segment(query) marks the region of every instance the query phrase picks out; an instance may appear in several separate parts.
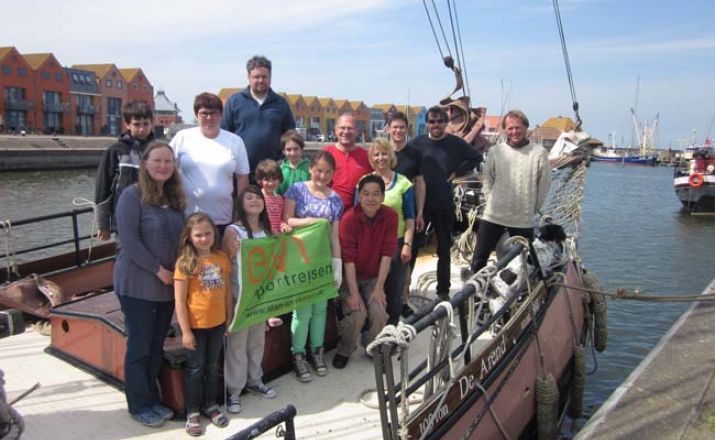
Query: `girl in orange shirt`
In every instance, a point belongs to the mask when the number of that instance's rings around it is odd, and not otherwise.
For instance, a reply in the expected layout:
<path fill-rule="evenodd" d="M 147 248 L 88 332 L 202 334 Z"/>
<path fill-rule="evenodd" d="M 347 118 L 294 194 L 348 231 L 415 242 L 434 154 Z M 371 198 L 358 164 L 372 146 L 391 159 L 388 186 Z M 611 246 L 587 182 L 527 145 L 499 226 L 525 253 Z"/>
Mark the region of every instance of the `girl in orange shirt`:
<path fill-rule="evenodd" d="M 226 326 L 231 320 L 232 306 L 230 278 L 231 264 L 227 255 L 219 250 L 217 239 L 218 235 L 216 227 L 210 218 L 204 213 L 194 213 L 188 218 L 180 237 L 179 252 L 174 278 L 176 313 L 182 332 L 182 345 L 186 348 L 185 391 L 186 411 L 187 415 L 186 430 L 190 436 L 200 436 L 203 432 L 200 419 L 200 410 L 218 427 L 228 426 L 228 419 L 217 403 L 218 368 Z"/>

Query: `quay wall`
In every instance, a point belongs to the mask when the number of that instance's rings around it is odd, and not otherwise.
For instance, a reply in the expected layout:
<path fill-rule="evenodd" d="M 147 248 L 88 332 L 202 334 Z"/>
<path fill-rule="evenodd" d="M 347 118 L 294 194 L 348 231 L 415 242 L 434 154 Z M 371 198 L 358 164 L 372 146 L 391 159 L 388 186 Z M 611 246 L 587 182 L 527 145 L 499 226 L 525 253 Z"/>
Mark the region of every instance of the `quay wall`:
<path fill-rule="evenodd" d="M 0 136 L 0 172 L 9 171 L 52 170 L 91 168 L 96 168 L 105 149 L 115 142 L 115 138 L 103 137 L 67 137 L 37 136 Z M 306 154 L 309 158 L 312 152 L 322 148 L 329 143 L 306 142 Z"/>

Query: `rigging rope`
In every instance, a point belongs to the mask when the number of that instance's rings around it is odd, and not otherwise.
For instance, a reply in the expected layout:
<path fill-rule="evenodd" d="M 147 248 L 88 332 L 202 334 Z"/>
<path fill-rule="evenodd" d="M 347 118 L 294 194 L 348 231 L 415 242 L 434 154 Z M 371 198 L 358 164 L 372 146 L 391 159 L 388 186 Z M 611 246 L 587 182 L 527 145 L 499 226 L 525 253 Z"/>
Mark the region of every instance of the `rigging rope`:
<path fill-rule="evenodd" d="M 87 262 L 91 261 L 91 257 L 96 228 L 98 223 L 99 213 L 99 206 L 107 202 L 107 201 L 97 204 L 85 198 L 81 197 L 77 197 L 72 200 L 72 204 L 79 207 L 84 206 L 91 206 L 93 212 L 93 216 L 90 228 L 90 236 L 88 248 L 87 252 Z"/>
<path fill-rule="evenodd" d="M 558 28 L 567 75 L 570 89 L 573 108 L 575 114 L 577 127 L 580 127 L 582 123 L 579 113 L 579 104 L 576 95 L 572 72 L 563 28 L 558 1 L 559 0 L 552 0 Z"/>
<path fill-rule="evenodd" d="M 455 19 L 456 25 L 456 29 L 458 37 L 459 43 L 459 53 L 461 53 L 462 65 L 463 69 L 462 70 L 464 78 L 465 84 L 465 91 L 467 96 L 471 96 L 471 92 L 469 84 L 468 74 L 466 64 L 466 58 L 464 57 L 463 46 L 459 21 L 455 0 L 452 0 L 452 6 L 454 10 Z"/>
<path fill-rule="evenodd" d="M 686 302 L 709 301 L 715 300 L 715 290 L 711 293 L 680 295 L 641 294 L 639 290 L 635 290 L 631 292 L 623 288 L 616 289 L 615 293 L 606 291 L 571 285 L 563 283 L 555 283 L 554 286 L 567 288 L 590 293 L 601 294 L 609 298 L 650 302 Z"/>
<path fill-rule="evenodd" d="M 7 269 L 7 282 L 10 282 L 13 274 L 19 279 L 20 275 L 15 258 L 15 240 L 12 234 L 12 224 L 11 220 L 7 219 L 2 222 L 5 241 L 5 259 L 7 262 L 6 271 Z"/>
<path fill-rule="evenodd" d="M 432 19 L 427 5 L 426 0 L 423 0 L 423 3 L 432 32 L 439 51 L 440 53 L 441 58 L 444 59 L 445 57 L 438 39 Z"/>

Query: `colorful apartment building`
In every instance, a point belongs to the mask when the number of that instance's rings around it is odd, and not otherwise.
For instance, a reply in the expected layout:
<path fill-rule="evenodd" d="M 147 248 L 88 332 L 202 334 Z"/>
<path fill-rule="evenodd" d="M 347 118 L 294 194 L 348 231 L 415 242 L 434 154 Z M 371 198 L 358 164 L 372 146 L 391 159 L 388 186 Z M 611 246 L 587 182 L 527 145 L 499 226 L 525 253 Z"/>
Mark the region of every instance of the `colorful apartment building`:
<path fill-rule="evenodd" d="M 318 98 L 321 108 L 322 117 L 321 120 L 321 129 L 327 138 L 332 139 L 335 133 L 335 126 L 336 120 L 340 112 L 335 102 L 332 98 Z"/>
<path fill-rule="evenodd" d="M 13 47 L 1 47 L 0 52 L 0 87 L 4 93 L 0 102 L 0 131 L 7 132 L 19 132 L 23 130 L 32 131 L 37 125 L 35 114 L 35 106 L 36 98 L 31 66 L 19 52 Z"/>

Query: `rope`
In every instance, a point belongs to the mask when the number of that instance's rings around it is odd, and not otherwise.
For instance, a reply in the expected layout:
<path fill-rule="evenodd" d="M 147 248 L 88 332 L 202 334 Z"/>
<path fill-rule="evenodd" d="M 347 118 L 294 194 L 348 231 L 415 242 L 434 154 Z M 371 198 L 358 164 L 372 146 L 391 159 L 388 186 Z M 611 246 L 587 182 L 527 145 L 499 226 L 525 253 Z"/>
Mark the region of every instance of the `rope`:
<path fill-rule="evenodd" d="M 15 259 L 15 239 L 12 235 L 12 224 L 11 220 L 7 219 L 2 222 L 5 241 L 5 255 L 7 275 L 7 282 L 11 282 L 12 274 L 19 278 L 20 274 Z"/>
<path fill-rule="evenodd" d="M 452 8 L 454 9 L 454 13 L 458 38 L 459 42 L 459 53 L 461 53 L 461 57 L 464 77 L 465 83 L 465 91 L 467 96 L 471 96 L 471 93 L 469 83 L 468 74 L 466 66 L 466 59 L 464 56 L 460 25 L 456 6 L 456 2 L 453 0 L 452 3 Z"/>
<path fill-rule="evenodd" d="M 558 1 L 559 0 L 552 0 L 558 28 L 562 49 L 571 95 L 573 109 L 575 114 L 577 128 L 583 124 L 579 114 L 579 105 L 577 100 L 571 67 L 562 23 Z"/>
<path fill-rule="evenodd" d="M 423 0 L 423 5 L 425 9 L 430 26 L 431 29 L 441 57 L 443 59 L 445 58 L 436 33 L 427 4 L 426 5 L 426 0 Z"/>
<path fill-rule="evenodd" d="M 97 204 L 85 198 L 81 197 L 77 197 L 72 200 L 72 204 L 77 207 L 86 206 L 91 206 L 93 211 L 93 216 L 90 228 L 90 236 L 87 257 L 87 262 L 91 261 L 91 256 L 95 234 L 96 228 L 98 223 L 99 213 L 99 206 L 107 202 L 108 199 L 101 203 Z"/>
<path fill-rule="evenodd" d="M 715 292 L 711 288 L 711 293 L 679 295 L 653 294 L 643 294 L 637 289 L 633 291 L 629 291 L 623 288 L 616 289 L 615 293 L 606 291 L 571 285 L 560 283 L 556 283 L 554 286 L 595 294 L 601 294 L 612 299 L 632 300 L 650 302 L 686 302 L 709 301 L 715 300 Z"/>

